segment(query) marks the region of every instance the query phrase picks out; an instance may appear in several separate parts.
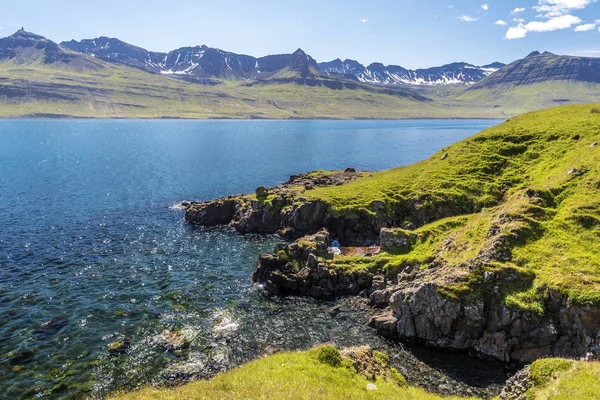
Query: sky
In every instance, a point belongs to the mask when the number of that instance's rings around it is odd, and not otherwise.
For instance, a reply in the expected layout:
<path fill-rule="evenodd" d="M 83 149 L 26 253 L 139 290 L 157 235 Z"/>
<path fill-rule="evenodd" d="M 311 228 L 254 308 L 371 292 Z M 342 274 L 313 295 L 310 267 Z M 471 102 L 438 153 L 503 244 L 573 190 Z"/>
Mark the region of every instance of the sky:
<path fill-rule="evenodd" d="M 497 61 L 508 63 L 521 58 L 536 50 L 564 54 L 600 57 L 600 3 L 595 0 L 383 0 L 358 1 L 354 0 L 252 0 L 205 1 L 201 0 L 107 0 L 91 2 L 76 0 L 30 0 L 26 1 L 0 0 L 0 37 L 8 36 L 21 27 L 55 41 L 88 39 L 103 36 L 114 37 L 149 50 L 166 52 L 183 46 L 204 45 L 256 57 L 273 54 L 289 53 L 301 48 L 320 62 L 338 58 L 356 60 L 366 65 L 375 62 L 398 65 L 408 68 L 423 68 L 459 61 L 482 65 Z"/>

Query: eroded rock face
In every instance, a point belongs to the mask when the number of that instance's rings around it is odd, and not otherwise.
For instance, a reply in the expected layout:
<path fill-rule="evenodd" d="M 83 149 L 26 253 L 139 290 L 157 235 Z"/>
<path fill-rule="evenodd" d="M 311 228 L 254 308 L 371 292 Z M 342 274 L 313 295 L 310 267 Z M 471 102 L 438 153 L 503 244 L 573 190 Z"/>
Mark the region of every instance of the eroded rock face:
<path fill-rule="evenodd" d="M 390 298 L 388 310 L 372 318 L 370 325 L 383 335 L 421 343 L 433 347 L 458 350 L 466 350 L 482 358 L 507 362 L 511 360 L 530 362 L 545 356 L 584 357 L 589 349 L 599 344 L 600 322 L 600 311 L 594 308 L 569 305 L 568 301 L 558 298 L 556 294 L 548 296 L 546 307 L 548 314 L 540 318 L 526 311 L 510 310 L 492 300 L 476 299 L 467 302 L 444 297 L 433 283 L 418 282 L 413 285 L 396 286 Z M 559 302 L 560 306 L 553 308 L 549 302 Z"/>
<path fill-rule="evenodd" d="M 303 238 L 292 244 L 277 246 L 275 254 L 260 254 L 253 276 L 253 281 L 263 285 L 268 292 L 277 295 L 294 295 L 309 296 L 317 298 L 330 298 L 345 295 L 356 295 L 365 289 L 371 287 L 373 278 L 370 273 L 362 271 L 356 272 L 336 270 L 328 266 L 327 261 L 330 257 L 329 250 L 330 243 L 329 234 L 325 229 L 316 234 Z"/>

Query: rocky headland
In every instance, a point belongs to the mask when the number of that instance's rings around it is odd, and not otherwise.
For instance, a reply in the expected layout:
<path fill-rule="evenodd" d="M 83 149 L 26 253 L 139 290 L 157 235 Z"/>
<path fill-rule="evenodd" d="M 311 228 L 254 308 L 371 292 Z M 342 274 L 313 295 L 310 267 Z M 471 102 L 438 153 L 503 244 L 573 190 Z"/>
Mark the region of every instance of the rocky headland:
<path fill-rule="evenodd" d="M 288 241 L 277 246 L 273 253 L 260 256 L 252 279 L 272 294 L 332 298 L 351 295 L 368 297 L 373 315 L 370 323 L 381 335 L 443 349 L 464 351 L 491 360 L 530 362 L 545 356 L 596 358 L 600 345 L 600 258 L 597 244 L 600 237 L 600 153 L 598 149 L 600 117 L 587 106 L 559 108 L 521 116 L 450 147 L 421 163 L 393 170 L 372 173 L 349 170 L 292 176 L 288 182 L 274 188 L 259 187 L 253 195 L 234 196 L 214 201 L 186 203 L 186 220 L 202 226 L 229 225 L 242 233 L 279 234 Z"/>

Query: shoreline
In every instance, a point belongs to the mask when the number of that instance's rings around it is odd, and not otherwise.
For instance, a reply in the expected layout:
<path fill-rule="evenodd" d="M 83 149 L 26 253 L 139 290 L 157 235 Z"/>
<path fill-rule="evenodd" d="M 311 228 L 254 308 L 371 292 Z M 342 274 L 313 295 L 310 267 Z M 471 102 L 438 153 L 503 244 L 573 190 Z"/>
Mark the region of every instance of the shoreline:
<path fill-rule="evenodd" d="M 471 120 L 475 121 L 479 120 L 484 121 L 505 121 L 511 117 L 502 118 L 482 117 L 424 117 L 390 118 L 329 118 L 325 117 L 313 118 L 244 118 L 222 117 L 195 118 L 189 117 L 164 116 L 158 117 L 96 117 L 90 116 L 50 115 L 48 116 L 30 116 L 8 117 L 0 117 L 0 120 L 97 120 L 129 120 L 133 121 L 137 120 L 144 121 L 156 120 L 167 121 L 175 121 L 179 120 L 190 121 L 265 121 L 277 121 L 281 122 L 294 121 L 412 121 L 422 121 L 426 120 L 439 121 L 447 120 L 452 121 L 467 121 Z"/>

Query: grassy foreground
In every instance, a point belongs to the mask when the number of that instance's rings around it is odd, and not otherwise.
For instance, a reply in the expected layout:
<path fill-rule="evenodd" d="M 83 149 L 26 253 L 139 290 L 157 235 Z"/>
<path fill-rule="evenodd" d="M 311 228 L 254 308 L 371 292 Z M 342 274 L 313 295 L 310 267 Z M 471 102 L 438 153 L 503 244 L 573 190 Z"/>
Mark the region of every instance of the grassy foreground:
<path fill-rule="evenodd" d="M 600 363 L 596 362 L 578 362 L 570 360 L 553 358 L 537 360 L 531 366 L 531 379 L 533 386 L 526 393 L 527 399 L 536 400 L 543 400 L 598 399 L 600 396 Z"/>
<path fill-rule="evenodd" d="M 403 377 L 390 367 L 385 355 L 375 352 L 366 357 L 362 347 L 350 357 L 345 352 L 326 345 L 309 351 L 281 353 L 262 358 L 208 380 L 193 382 L 177 388 L 165 389 L 144 388 L 130 393 L 116 394 L 110 398 L 116 400 L 131 400 L 154 399 L 160 400 L 199 399 L 307 399 L 389 399 L 420 400 L 468 400 L 463 397 L 444 397 L 407 385 Z M 573 399 L 588 400 L 597 399 L 600 392 L 600 363 L 581 362 L 559 359 L 537 360 L 531 367 L 531 379 L 533 386 L 527 393 L 527 399 Z"/>
<path fill-rule="evenodd" d="M 435 259 L 443 267 L 430 277 L 447 295 L 460 297 L 479 296 L 484 287 L 481 276 L 487 272 L 498 276 L 515 275 L 519 278 L 501 287 L 506 305 L 543 314 L 543 299 L 549 289 L 560 292 L 576 304 L 600 305 L 600 171 L 600 104 L 561 107 L 522 115 L 447 148 L 429 159 L 410 166 L 365 175 L 343 186 L 318 187 L 303 194 L 307 199 L 325 201 L 333 213 L 353 218 L 375 214 L 384 205 L 387 216 L 400 220 L 401 227 L 395 233 L 407 238 L 407 245 L 374 257 L 336 257 L 331 264 L 340 268 L 366 268 L 374 272 L 387 272 L 391 276 L 408 265 L 420 265 L 424 269 Z M 481 268 L 469 269 L 473 262 L 480 262 L 486 259 Z"/>
<path fill-rule="evenodd" d="M 162 400 L 179 399 L 311 399 L 381 399 L 401 398 L 408 400 L 434 400 L 443 398 L 423 390 L 406 385 L 404 378 L 387 365 L 386 357 L 377 352 L 369 362 L 377 364 L 383 360 L 385 370 L 375 368 L 379 374 L 368 378 L 356 370 L 347 358 L 341 356 L 337 350 L 330 346 L 323 346 L 310 351 L 275 354 L 244 365 L 236 369 L 218 376 L 212 380 L 194 382 L 175 389 L 154 389 L 148 388 L 135 392 L 114 396 L 114 400 L 158 399 Z M 447 399 L 460 399 L 456 397 L 443 397 Z"/>

